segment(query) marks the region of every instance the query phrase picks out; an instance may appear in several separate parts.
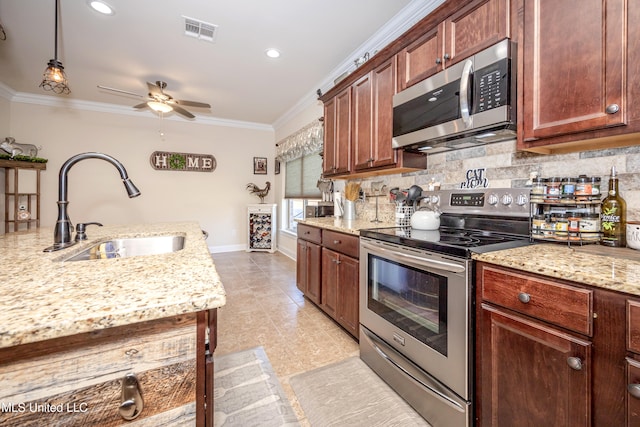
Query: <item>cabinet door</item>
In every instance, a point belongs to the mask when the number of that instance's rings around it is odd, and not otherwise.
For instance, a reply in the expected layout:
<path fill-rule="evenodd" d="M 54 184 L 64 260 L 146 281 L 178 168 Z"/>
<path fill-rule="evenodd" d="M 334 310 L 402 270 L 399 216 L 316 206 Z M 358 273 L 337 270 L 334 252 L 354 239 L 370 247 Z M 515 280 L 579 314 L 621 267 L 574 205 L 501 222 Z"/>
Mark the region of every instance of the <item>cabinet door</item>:
<path fill-rule="evenodd" d="M 396 153 L 392 147 L 393 123 L 393 96 L 396 92 L 396 58 L 394 57 L 379 66 L 374 70 L 372 75 L 373 83 L 373 142 L 372 146 L 373 154 L 373 158 L 372 167 L 381 167 L 396 164 Z"/>
<path fill-rule="evenodd" d="M 524 2 L 523 42 L 519 43 L 523 60 L 521 98 L 523 103 L 522 124 L 519 128 L 521 148 L 527 148 L 526 143 L 542 138 L 568 134 L 576 134 L 576 140 L 580 139 L 580 132 L 625 124 L 627 112 L 625 101 L 626 84 L 625 77 L 626 62 L 625 45 L 626 41 L 625 0 L 582 0 L 578 8 L 575 2 L 532 0 Z"/>
<path fill-rule="evenodd" d="M 442 33 L 444 27 L 440 25 L 433 28 L 398 53 L 397 57 L 398 61 L 398 89 L 403 90 L 419 82 L 443 69 L 443 61 L 440 55 L 443 49 L 444 38 Z"/>
<path fill-rule="evenodd" d="M 324 136 L 323 159 L 323 175 L 329 175 L 334 173 L 336 164 L 336 98 L 333 98 L 324 103 Z"/>
<path fill-rule="evenodd" d="M 296 248 L 296 286 L 303 294 L 307 295 L 307 277 L 308 265 L 307 246 L 307 242 L 298 238 Z"/>
<path fill-rule="evenodd" d="M 478 372 L 481 390 L 480 416 L 482 426 L 591 426 L 591 343 L 571 335 L 518 315 L 509 314 L 482 303 L 481 309 L 479 361 Z"/>
<path fill-rule="evenodd" d="M 640 425 L 640 362 L 629 358 L 627 360 L 627 380 L 628 388 L 626 396 L 627 418 L 626 426 L 636 426 Z"/>
<path fill-rule="evenodd" d="M 321 302 L 320 307 L 328 314 L 335 319 L 336 317 L 337 300 L 338 296 L 337 292 L 338 286 L 338 268 L 339 254 L 327 248 L 322 248 L 322 269 L 321 292 Z"/>
<path fill-rule="evenodd" d="M 336 318 L 339 323 L 353 335 L 357 337 L 359 328 L 359 304 L 358 300 L 359 294 L 359 261 L 353 258 L 341 255 L 339 258 L 338 271 L 338 288 L 337 297 Z"/>
<path fill-rule="evenodd" d="M 443 54 L 444 66 L 447 67 L 467 58 L 509 36 L 509 0 L 476 0 L 470 2 L 447 19 L 444 24 L 445 41 Z"/>
<path fill-rule="evenodd" d="M 354 169 L 360 170 L 369 168 L 374 160 L 372 147 L 373 141 L 373 135 L 372 131 L 373 125 L 372 83 L 371 72 L 361 78 L 353 84 L 352 88 L 353 96 L 352 100 L 353 108 L 353 135 Z"/>
<path fill-rule="evenodd" d="M 306 294 L 309 299 L 316 304 L 320 304 L 321 300 L 321 267 L 322 263 L 321 254 L 322 249 L 320 245 L 308 242 L 306 254 L 307 258 L 307 268 L 306 277 L 307 281 Z"/>
<path fill-rule="evenodd" d="M 351 154 L 351 86 L 338 94 L 335 98 L 335 138 L 333 143 L 334 153 L 334 163 L 330 174 L 344 174 L 350 172 Z"/>

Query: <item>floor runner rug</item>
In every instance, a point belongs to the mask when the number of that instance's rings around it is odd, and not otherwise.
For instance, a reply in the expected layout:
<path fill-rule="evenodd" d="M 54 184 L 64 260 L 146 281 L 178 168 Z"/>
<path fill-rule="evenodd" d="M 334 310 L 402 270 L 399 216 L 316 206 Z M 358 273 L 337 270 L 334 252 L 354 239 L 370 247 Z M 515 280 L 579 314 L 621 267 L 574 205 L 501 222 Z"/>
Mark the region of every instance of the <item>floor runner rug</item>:
<path fill-rule="evenodd" d="M 291 377 L 290 383 L 306 416 L 312 427 L 346 426 L 353 427 L 397 427 L 430 426 L 425 420 L 381 379 L 358 357 L 352 357 L 348 359 Z"/>
<path fill-rule="evenodd" d="M 284 392 L 262 347 L 256 347 L 251 349 L 214 357 L 214 425 L 221 427 L 266 427 L 299 426 L 296 416 Z"/>

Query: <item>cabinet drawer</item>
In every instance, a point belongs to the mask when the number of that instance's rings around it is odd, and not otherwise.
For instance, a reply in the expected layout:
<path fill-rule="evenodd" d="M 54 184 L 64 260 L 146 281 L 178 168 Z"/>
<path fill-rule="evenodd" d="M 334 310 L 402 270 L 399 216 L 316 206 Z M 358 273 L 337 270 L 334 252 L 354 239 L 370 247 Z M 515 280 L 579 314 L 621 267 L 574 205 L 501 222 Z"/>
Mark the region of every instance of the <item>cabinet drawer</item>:
<path fill-rule="evenodd" d="M 322 238 L 322 244 L 323 246 L 354 258 L 359 258 L 359 237 L 357 236 L 332 231 L 328 230 L 324 230 Z"/>
<path fill-rule="evenodd" d="M 627 300 L 627 350 L 637 353 L 640 353 L 640 302 L 637 301 Z"/>
<path fill-rule="evenodd" d="M 298 238 L 299 238 L 319 244 L 323 243 L 322 242 L 322 230 L 319 228 L 313 227 L 299 223 L 297 227 L 297 234 Z"/>
<path fill-rule="evenodd" d="M 481 274 L 482 299 L 533 317 L 592 337 L 593 301 L 593 292 L 588 290 L 530 276 L 502 270 L 490 267 L 483 267 Z"/>

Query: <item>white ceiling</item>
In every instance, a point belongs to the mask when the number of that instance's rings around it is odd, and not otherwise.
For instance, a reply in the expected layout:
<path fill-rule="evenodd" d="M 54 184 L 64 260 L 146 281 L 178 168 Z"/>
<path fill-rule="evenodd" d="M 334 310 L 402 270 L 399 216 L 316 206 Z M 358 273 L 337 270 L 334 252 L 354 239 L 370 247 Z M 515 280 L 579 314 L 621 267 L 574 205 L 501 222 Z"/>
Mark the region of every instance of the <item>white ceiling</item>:
<path fill-rule="evenodd" d="M 334 78 L 353 65 L 353 60 L 366 52 L 380 49 L 437 6 L 442 0 L 165 0 L 105 0 L 116 10 L 113 16 L 102 16 L 88 7 L 86 0 L 60 0 L 58 58 L 63 64 L 69 80 L 71 95 L 56 95 L 39 88 L 43 72 L 54 53 L 54 0 L 0 0 L 0 22 L 8 37 L 0 41 L 0 81 L 13 96 L 52 97 L 81 102 L 114 104 L 124 109 L 139 103 L 141 99 L 98 89 L 97 85 L 112 87 L 143 95 L 147 93 L 146 82 L 167 81 L 166 92 L 178 99 L 206 102 L 212 105 L 211 109 L 187 108 L 199 117 L 274 125 L 297 105 L 316 98 L 316 89 L 328 90 Z M 218 25 L 214 44 L 184 35 L 184 16 Z M 270 59 L 263 53 L 270 46 L 282 51 L 280 59 Z"/>

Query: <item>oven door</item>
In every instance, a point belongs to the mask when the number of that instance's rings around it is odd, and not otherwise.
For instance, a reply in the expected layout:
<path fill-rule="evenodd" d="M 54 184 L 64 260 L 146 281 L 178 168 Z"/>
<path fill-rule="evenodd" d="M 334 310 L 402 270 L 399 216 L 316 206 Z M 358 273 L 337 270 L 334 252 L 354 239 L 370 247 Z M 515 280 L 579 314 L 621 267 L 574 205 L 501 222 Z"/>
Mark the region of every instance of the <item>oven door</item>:
<path fill-rule="evenodd" d="M 465 400 L 470 400 L 470 324 L 471 302 L 468 260 L 415 249 L 361 237 L 360 254 L 360 323 L 394 349 Z"/>

